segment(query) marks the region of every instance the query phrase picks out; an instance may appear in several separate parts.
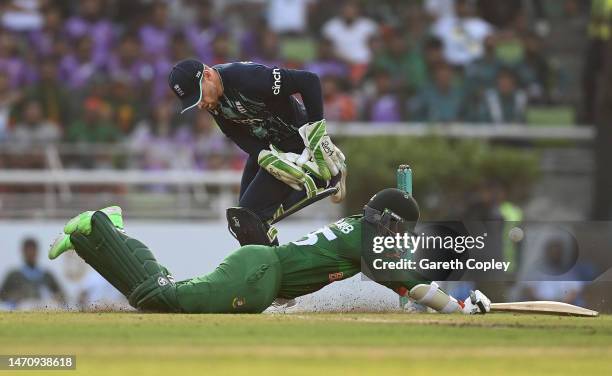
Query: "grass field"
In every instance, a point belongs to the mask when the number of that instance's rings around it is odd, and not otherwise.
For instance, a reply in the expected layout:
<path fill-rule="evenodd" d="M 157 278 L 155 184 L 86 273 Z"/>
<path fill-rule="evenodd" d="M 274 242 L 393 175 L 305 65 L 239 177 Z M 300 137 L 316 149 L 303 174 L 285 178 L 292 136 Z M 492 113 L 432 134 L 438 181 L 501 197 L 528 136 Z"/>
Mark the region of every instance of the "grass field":
<path fill-rule="evenodd" d="M 317 375 L 468 375 L 612 375 L 612 315 L 589 318 L 499 314 L 474 317 L 458 315 L 381 313 L 375 314 L 361 313 L 250 315 L 169 315 L 122 313 L 45 313 L 0 313 L 0 354 L 75 354 L 77 358 L 77 371 L 51 371 L 52 375 L 207 375 L 254 375 L 258 374 Z M 41 372 L 19 371 L 18 375 L 33 375 Z"/>

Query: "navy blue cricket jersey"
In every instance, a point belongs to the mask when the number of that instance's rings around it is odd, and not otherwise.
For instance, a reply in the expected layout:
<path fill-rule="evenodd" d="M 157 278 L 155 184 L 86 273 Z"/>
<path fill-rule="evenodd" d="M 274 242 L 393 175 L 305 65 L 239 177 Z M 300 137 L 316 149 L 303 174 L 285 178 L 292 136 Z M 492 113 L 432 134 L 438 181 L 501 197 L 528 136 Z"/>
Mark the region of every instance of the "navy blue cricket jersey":
<path fill-rule="evenodd" d="M 272 144 L 286 152 L 300 153 L 305 147 L 297 129 L 306 123 L 321 120 L 323 116 L 323 103 L 319 78 L 311 72 L 267 66 L 249 62 L 237 62 L 212 66 L 219 73 L 223 86 L 223 94 L 217 109 L 210 111 L 221 130 L 243 150 L 251 155 L 257 155 L 261 150 L 266 149 Z M 303 104 L 294 97 L 297 92 L 302 96 Z"/>

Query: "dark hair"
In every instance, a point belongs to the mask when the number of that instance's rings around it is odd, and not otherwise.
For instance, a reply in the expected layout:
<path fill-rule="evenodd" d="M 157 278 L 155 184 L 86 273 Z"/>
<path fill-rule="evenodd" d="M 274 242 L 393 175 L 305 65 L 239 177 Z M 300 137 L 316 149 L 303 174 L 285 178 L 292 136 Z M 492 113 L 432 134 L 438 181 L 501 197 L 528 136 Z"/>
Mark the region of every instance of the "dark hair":
<path fill-rule="evenodd" d="M 507 67 L 502 67 L 498 72 L 496 77 L 499 78 L 505 76 L 509 77 L 515 81 L 515 83 L 518 79 L 517 75 L 514 70 L 511 69 Z"/>
<path fill-rule="evenodd" d="M 439 38 L 435 37 L 429 37 L 424 44 L 424 48 L 425 50 L 430 49 L 441 49 L 443 48 L 443 44 L 441 40 Z"/>
<path fill-rule="evenodd" d="M 22 243 L 22 249 L 26 249 L 27 248 L 32 247 L 36 249 L 38 248 L 38 243 L 36 239 L 32 237 L 28 237 L 24 239 Z"/>

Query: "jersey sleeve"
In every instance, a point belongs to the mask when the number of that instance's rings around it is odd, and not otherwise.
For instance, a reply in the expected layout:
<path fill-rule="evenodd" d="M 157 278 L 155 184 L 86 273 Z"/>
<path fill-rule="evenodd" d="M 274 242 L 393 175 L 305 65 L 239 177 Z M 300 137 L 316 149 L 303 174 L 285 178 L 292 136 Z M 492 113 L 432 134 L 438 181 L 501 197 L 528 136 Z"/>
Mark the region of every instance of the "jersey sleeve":
<path fill-rule="evenodd" d="M 259 64 L 254 64 L 245 71 L 244 83 L 246 87 L 246 91 L 252 95 L 265 101 L 272 100 L 276 98 L 288 97 L 295 94 L 300 94 L 308 116 L 308 122 L 317 121 L 323 119 L 323 102 L 320 79 L 316 74 L 307 71 L 264 66 Z"/>

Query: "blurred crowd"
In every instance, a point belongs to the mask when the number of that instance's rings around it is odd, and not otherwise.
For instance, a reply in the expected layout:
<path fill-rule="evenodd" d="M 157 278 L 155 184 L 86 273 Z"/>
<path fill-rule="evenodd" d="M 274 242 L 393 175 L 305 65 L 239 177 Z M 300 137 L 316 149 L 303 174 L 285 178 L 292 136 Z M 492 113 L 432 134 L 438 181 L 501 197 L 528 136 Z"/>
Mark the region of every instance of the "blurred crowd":
<path fill-rule="evenodd" d="M 203 169 L 240 168 L 243 156 L 218 133 L 208 114 L 196 113 L 179 117 L 174 99 L 167 87 L 167 74 L 175 61 L 195 56 L 209 65 L 232 61 L 253 61 L 268 65 L 305 69 L 317 73 L 322 81 L 326 118 L 331 121 L 365 121 L 377 123 L 406 121 L 492 123 L 525 123 L 529 104 L 554 104 L 563 90 L 561 76 L 542 44 L 548 29 L 540 1 L 503 0 L 341 1 L 304 0 L 132 0 L 0 0 L 0 140 L 29 148 L 35 144 L 70 143 L 125 143 L 142 156 L 134 164 L 143 169 L 194 168 Z M 586 10 L 577 0 L 565 0 L 562 8 L 569 18 Z M 78 166 L 88 161 L 72 161 Z"/>

